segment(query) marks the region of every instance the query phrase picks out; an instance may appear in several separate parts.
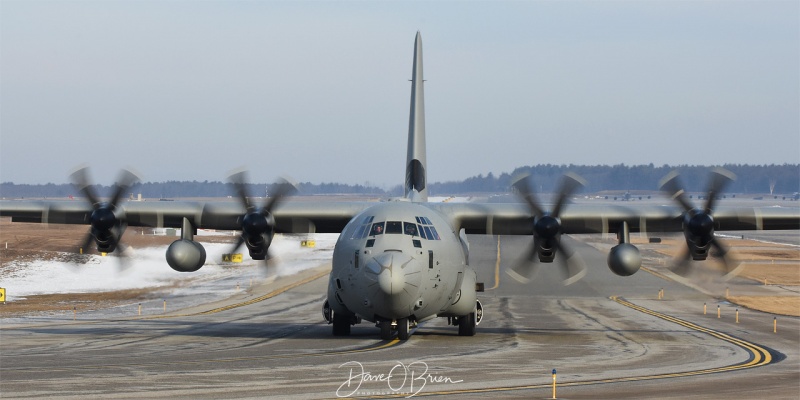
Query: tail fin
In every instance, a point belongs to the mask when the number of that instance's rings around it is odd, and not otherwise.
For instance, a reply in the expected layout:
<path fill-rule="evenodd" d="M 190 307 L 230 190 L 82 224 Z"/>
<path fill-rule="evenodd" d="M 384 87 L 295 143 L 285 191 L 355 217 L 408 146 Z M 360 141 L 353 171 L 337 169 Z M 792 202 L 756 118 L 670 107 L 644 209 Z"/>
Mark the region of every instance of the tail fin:
<path fill-rule="evenodd" d="M 417 32 L 414 49 L 414 58 L 413 62 L 411 99 L 409 125 L 408 144 L 405 184 L 405 197 L 414 201 L 427 202 L 428 197 L 426 167 L 425 121 L 424 114 L 424 102 L 422 52 L 422 44 L 420 32 Z"/>

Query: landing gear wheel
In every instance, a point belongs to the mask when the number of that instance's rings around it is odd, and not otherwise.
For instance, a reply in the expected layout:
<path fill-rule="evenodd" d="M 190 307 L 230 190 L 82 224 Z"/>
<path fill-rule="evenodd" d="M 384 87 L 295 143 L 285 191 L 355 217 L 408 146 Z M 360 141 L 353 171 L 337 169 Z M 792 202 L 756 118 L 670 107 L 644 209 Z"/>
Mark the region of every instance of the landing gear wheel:
<path fill-rule="evenodd" d="M 391 321 L 387 320 L 382 320 L 378 322 L 378 323 L 380 330 L 380 338 L 383 340 L 390 340 L 392 336 L 391 323 Z"/>
<path fill-rule="evenodd" d="M 459 329 L 459 336 L 474 336 L 476 333 L 476 320 L 475 313 L 473 312 L 469 314 L 461 317 L 459 317 L 459 323 L 458 321 Z"/>
<path fill-rule="evenodd" d="M 351 332 L 351 322 L 349 317 L 342 315 L 334 313 L 333 318 L 332 328 L 334 336 L 349 336 Z"/>
<path fill-rule="evenodd" d="M 402 318 L 397 320 L 398 339 L 403 340 L 408 340 L 410 335 L 409 330 L 409 318 Z"/>

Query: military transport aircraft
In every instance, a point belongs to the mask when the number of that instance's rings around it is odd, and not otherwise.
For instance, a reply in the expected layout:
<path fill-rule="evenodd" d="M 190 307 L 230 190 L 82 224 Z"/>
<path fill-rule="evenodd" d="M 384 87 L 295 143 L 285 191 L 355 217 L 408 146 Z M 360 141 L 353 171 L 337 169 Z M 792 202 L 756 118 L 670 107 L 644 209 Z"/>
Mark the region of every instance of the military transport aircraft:
<path fill-rule="evenodd" d="M 643 200 L 645 198 L 649 199 L 652 197 L 649 195 L 634 195 L 629 191 L 625 191 L 622 195 L 614 196 L 613 195 L 613 200 L 615 201 L 619 200 L 624 201 Z M 607 200 L 610 196 L 604 196 Z"/>
<path fill-rule="evenodd" d="M 531 247 L 511 273 L 522 281 L 529 277 L 534 263 L 560 262 L 569 284 L 583 275 L 586 265 L 559 239 L 563 233 L 617 233 L 619 244 L 609 251 L 608 266 L 616 275 L 629 276 L 641 267 L 640 251 L 630 243 L 629 232 L 654 231 L 683 231 L 688 249 L 680 260 L 705 260 L 712 247 L 725 258 L 725 247 L 715 237 L 714 230 L 800 229 L 800 213 L 783 209 L 715 209 L 715 196 L 733 175 L 725 170 L 713 170 L 707 203 L 699 209 L 690 203 L 674 175 L 667 176 L 661 185 L 677 202 L 681 208 L 658 206 L 630 208 L 618 206 L 572 206 L 567 210 L 568 199 L 584 182 L 578 175 L 566 174 L 554 205 L 547 209 L 537 200 L 527 179 L 519 179 L 515 185 L 523 203 L 428 203 L 424 113 L 422 46 L 419 31 L 415 38 L 404 198 L 383 202 L 286 202 L 294 187 L 283 181 L 264 204 L 254 204 L 246 194 L 244 174 L 232 175 L 239 202 L 121 202 L 136 176 L 124 172 L 111 199 L 103 201 L 94 194 L 84 169 L 71 176 L 90 204 L 52 201 L 0 201 L 0 216 L 12 216 L 12 221 L 91 225 L 84 247 L 95 241 L 98 251 L 112 252 L 119 247 L 126 226 L 182 227 L 181 237 L 166 249 L 167 264 L 177 271 L 194 272 L 205 263 L 205 249 L 192 238 L 198 228 L 242 231 L 236 246 L 246 245 L 253 260 L 269 259 L 268 251 L 274 233 L 299 232 L 341 233 L 334 247 L 327 297 L 322 310 L 335 335 L 350 335 L 351 326 L 364 320 L 372 322 L 380 329 L 380 338 L 408 339 L 417 324 L 436 317 L 445 317 L 464 336 L 474 335 L 484 311 L 477 297 L 482 287 L 470 262 L 467 234 L 532 235 Z M 680 261 L 678 270 L 686 269 L 688 262 Z"/>

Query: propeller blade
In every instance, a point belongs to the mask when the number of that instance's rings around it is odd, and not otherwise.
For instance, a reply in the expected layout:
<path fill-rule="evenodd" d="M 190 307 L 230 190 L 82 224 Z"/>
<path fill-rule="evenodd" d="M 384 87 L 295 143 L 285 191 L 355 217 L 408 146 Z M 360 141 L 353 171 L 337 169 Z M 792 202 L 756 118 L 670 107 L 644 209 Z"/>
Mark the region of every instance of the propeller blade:
<path fill-rule="evenodd" d="M 680 254 L 674 258 L 673 263 L 668 269 L 672 272 L 684 278 L 688 273 L 690 269 L 689 265 L 690 257 L 690 251 L 688 248 L 684 248 Z"/>
<path fill-rule="evenodd" d="M 578 189 L 586 185 L 586 181 L 581 177 L 575 173 L 567 172 L 564 176 L 562 180 L 558 195 L 558 199 L 555 206 L 550 215 L 557 219 L 566 202 L 574 193 Z"/>
<path fill-rule="evenodd" d="M 524 260 L 520 260 L 512 269 L 508 269 L 507 272 L 508 275 L 520 283 L 525 284 L 530 282 L 537 271 L 537 265 L 539 264 L 531 261 Z"/>
<path fill-rule="evenodd" d="M 133 186 L 140 180 L 138 176 L 132 172 L 128 170 L 123 169 L 120 174 L 117 181 L 116 185 L 116 189 L 109 201 L 109 202 L 114 209 L 118 203 L 120 199 L 125 193 L 128 190 Z"/>
<path fill-rule="evenodd" d="M 271 212 L 274 207 L 278 204 L 286 197 L 295 194 L 298 190 L 296 186 L 285 179 L 280 179 L 276 185 L 273 185 L 273 192 L 270 197 L 266 199 L 263 209 L 262 213 L 266 213 Z"/>
<path fill-rule="evenodd" d="M 587 273 L 586 265 L 582 257 L 578 253 L 573 251 L 563 243 L 557 242 L 557 250 L 561 256 L 559 257 L 563 272 L 566 277 L 563 281 L 564 286 L 570 285 L 582 279 Z"/>
<path fill-rule="evenodd" d="M 725 186 L 736 179 L 736 175 L 726 169 L 720 168 L 714 168 L 711 174 L 711 178 L 709 184 L 708 194 L 704 210 L 708 213 L 712 212 L 719 193 L 721 193 Z"/>
<path fill-rule="evenodd" d="M 269 282 L 277 278 L 278 273 L 277 268 L 278 259 L 272 255 L 272 254 L 268 249 L 266 257 L 263 261 L 259 262 L 259 273 L 262 278 L 266 278 Z"/>
<path fill-rule="evenodd" d="M 530 282 L 530 281 L 537 271 L 537 254 L 536 249 L 538 245 L 536 238 L 534 237 L 533 246 L 529 247 L 524 256 L 519 259 L 512 268 L 506 270 L 507 274 L 517 281 L 524 284 Z"/>
<path fill-rule="evenodd" d="M 718 239 L 714 238 L 710 244 L 717 250 L 717 254 L 722 260 L 725 270 L 725 275 L 723 275 L 723 280 L 727 281 L 738 275 L 741 271 L 744 265 L 730 255 L 728 248 L 721 243 Z"/>
<path fill-rule="evenodd" d="M 91 186 L 90 181 L 88 177 L 88 167 L 83 167 L 78 169 L 71 174 L 70 177 L 75 187 L 80 191 L 93 207 L 94 207 L 100 203 Z"/>
<path fill-rule="evenodd" d="M 512 184 L 517 190 L 537 218 L 541 218 L 545 214 L 544 210 L 540 207 L 539 203 L 530 187 L 530 179 L 527 173 L 516 178 Z"/>
<path fill-rule="evenodd" d="M 245 240 L 243 236 L 239 235 L 238 237 L 237 235 L 237 241 L 236 243 L 231 249 L 228 253 L 231 254 L 237 253 L 239 249 L 244 243 Z"/>
<path fill-rule="evenodd" d="M 693 207 L 687 198 L 684 190 L 678 179 L 679 172 L 675 171 L 674 170 L 661 179 L 659 186 L 661 190 L 667 193 L 680 204 L 685 212 L 689 212 L 693 210 Z"/>
<path fill-rule="evenodd" d="M 80 248 L 84 254 L 89 252 L 90 248 L 89 246 L 92 244 L 93 240 L 93 236 L 89 230 L 85 236 L 83 241 L 81 243 Z"/>
<path fill-rule="evenodd" d="M 246 189 L 246 171 L 240 171 L 230 175 L 228 179 L 234 186 L 237 193 L 238 198 L 248 212 L 252 210 L 253 206 L 249 202 Z"/>
<path fill-rule="evenodd" d="M 133 254 L 133 247 L 129 246 L 122 243 L 118 243 L 118 252 L 117 260 L 118 268 L 118 273 L 122 274 L 131 268 L 131 263 L 129 259 Z"/>

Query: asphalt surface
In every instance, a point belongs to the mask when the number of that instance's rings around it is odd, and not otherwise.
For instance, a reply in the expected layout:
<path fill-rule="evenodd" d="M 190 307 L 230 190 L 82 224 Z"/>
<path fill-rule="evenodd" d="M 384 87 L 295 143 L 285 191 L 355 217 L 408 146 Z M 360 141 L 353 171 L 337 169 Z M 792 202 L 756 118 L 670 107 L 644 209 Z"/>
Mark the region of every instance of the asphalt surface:
<path fill-rule="evenodd" d="M 566 237 L 564 242 L 579 252 L 590 267 L 586 278 L 568 287 L 561 286 L 558 264 L 541 265 L 533 282 L 521 285 L 504 274 L 529 244 L 530 237 L 471 236 L 471 261 L 487 290 L 479 296 L 486 312 L 475 337 L 458 337 L 457 330 L 441 318 L 421 324 L 407 342 L 379 340 L 378 329 L 366 323 L 354 327 L 350 337 L 333 337 L 321 314 L 327 282 L 326 266 L 245 290 L 226 300 L 179 311 L 109 319 L 88 316 L 19 320 L 0 326 L 0 397 L 5 398 L 297 398 L 457 396 L 461 398 L 552 398 L 553 369 L 557 370 L 557 398 L 721 398 L 800 398 L 800 318 L 777 317 L 777 333 L 773 332 L 774 315 L 739 308 L 739 323 L 735 321 L 736 307 L 722 300 L 725 291 L 770 294 L 777 289 L 738 279 L 724 284 L 699 274 L 688 286 L 670 279 L 659 256 L 642 245 L 646 270 L 627 278 L 617 277 L 606 268 L 605 242 L 588 244 Z"/>

